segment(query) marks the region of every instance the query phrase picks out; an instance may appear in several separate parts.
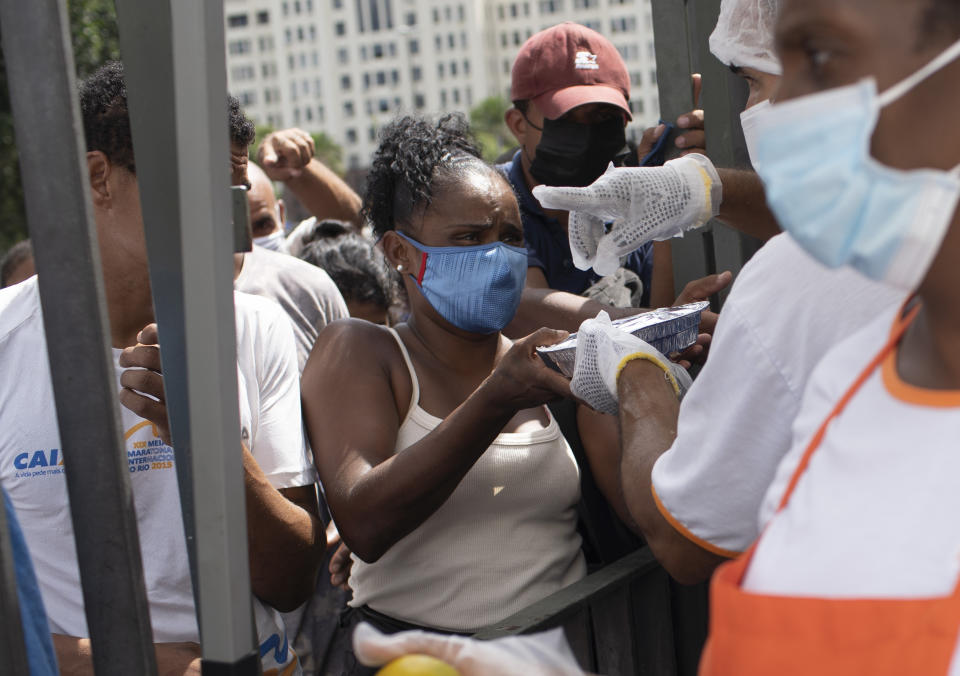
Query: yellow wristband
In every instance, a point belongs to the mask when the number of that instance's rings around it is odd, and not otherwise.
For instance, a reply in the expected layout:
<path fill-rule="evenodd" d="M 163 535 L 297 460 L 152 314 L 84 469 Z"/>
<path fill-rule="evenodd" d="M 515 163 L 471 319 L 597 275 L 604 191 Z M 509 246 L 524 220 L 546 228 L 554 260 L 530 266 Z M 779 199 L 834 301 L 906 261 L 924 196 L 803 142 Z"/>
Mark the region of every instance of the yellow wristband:
<path fill-rule="evenodd" d="M 615 377 L 615 383 L 618 383 L 620 375 L 628 363 L 635 360 L 646 360 L 663 370 L 667 381 L 671 384 L 678 399 L 682 393 L 679 384 L 676 379 L 669 366 L 665 364 L 661 360 L 650 354 L 641 352 L 626 355 L 622 358 L 618 365 Z"/>

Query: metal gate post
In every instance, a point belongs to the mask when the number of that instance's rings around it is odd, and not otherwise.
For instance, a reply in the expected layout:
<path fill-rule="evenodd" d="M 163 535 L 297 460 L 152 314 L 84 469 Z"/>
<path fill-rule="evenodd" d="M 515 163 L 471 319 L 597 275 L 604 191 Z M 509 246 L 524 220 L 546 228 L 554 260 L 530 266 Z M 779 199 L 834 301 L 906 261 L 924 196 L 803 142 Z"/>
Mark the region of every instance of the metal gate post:
<path fill-rule="evenodd" d="M 113 674 L 156 674 L 155 662 L 134 507 L 120 425 L 115 371 L 98 246 L 87 182 L 84 142 L 64 0 L 0 0 L 0 23 L 23 180 L 27 215 L 39 279 L 39 289 L 74 533 L 95 670 L 98 676 Z"/>
<path fill-rule="evenodd" d="M 151 0 L 117 0 L 130 110 L 168 402 L 175 396 L 180 400 L 169 411 L 175 445 L 189 449 L 195 531 L 195 585 L 205 673 L 255 674 L 261 671 L 252 614 L 238 402 L 232 255 L 234 244 L 230 190 L 223 0 Z"/>
<path fill-rule="evenodd" d="M 689 74 L 699 72 L 704 77 L 700 105 L 705 111 L 708 153 L 712 161 L 719 167 L 747 167 L 749 163 L 738 117 L 747 97 L 746 86 L 710 53 L 708 40 L 719 14 L 720 0 L 651 0 L 662 119 L 672 120 L 694 108 Z M 671 240 L 673 254 L 676 289 L 681 289 L 687 282 L 705 275 L 729 269 L 736 274 L 759 245 L 754 239 L 739 234 L 715 220 L 698 230 L 689 233 L 684 237 Z M 715 311 L 719 309 L 727 291 L 712 299 Z M 668 152 L 675 156 L 679 154 L 671 142 Z"/>

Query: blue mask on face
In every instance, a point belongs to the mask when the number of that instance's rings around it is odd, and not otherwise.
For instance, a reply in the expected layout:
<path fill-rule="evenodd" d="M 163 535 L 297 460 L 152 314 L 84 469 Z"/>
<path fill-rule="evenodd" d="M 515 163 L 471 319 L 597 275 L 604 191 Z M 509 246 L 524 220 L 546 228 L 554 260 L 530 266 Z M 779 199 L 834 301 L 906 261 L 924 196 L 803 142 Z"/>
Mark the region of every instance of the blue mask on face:
<path fill-rule="evenodd" d="M 871 141 L 881 110 L 960 56 L 960 41 L 910 77 L 879 95 L 874 79 L 779 103 L 746 115 L 745 129 L 755 168 L 765 184 L 767 201 L 780 223 L 808 253 L 828 267 L 851 266 L 868 277 L 908 291 L 914 290 L 925 276 L 954 217 L 960 195 L 959 173 L 932 169 L 905 171 L 885 166 L 871 156 Z"/>
<path fill-rule="evenodd" d="M 516 313 L 525 284 L 528 263 L 526 249 L 498 242 L 474 246 L 428 247 L 397 231 L 397 233 L 422 253 L 419 278 L 414 278 L 424 296 L 431 305 L 446 321 L 465 331 L 485 335 L 499 332 L 508 325 Z"/>

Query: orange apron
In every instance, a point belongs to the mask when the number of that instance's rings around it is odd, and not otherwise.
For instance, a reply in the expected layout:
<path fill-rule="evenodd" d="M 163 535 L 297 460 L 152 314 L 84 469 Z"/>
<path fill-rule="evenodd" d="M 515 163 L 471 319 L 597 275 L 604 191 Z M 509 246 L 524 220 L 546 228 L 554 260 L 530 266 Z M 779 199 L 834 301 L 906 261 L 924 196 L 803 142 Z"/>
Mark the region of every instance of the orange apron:
<path fill-rule="evenodd" d="M 919 599 L 823 599 L 746 593 L 741 586 L 757 544 L 746 553 L 718 568 L 711 584 L 710 633 L 700 665 L 700 676 L 745 676 L 840 675 L 901 676 L 947 674 L 957 645 L 960 622 L 960 581 L 949 596 Z M 777 510 L 783 510 L 833 419 L 841 413 L 858 390 L 896 346 L 920 309 L 915 306 L 893 331 L 883 350 L 868 366 L 817 431 L 795 472 Z"/>

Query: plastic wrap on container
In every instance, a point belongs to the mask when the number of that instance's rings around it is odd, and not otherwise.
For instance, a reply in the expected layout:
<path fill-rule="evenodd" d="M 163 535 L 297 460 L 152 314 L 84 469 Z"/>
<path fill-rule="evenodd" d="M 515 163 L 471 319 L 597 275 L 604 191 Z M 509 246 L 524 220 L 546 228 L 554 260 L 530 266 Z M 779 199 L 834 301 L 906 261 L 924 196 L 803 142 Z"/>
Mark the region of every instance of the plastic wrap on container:
<path fill-rule="evenodd" d="M 612 324 L 622 330 L 633 334 L 651 345 L 665 355 L 685 350 L 695 344 L 698 336 L 701 312 L 710 304 L 706 302 L 698 302 L 677 307 L 663 308 L 626 318 L 612 321 Z M 577 334 L 573 333 L 565 340 L 555 345 L 537 348 L 537 352 L 547 365 L 570 378 L 573 374 L 577 341 Z"/>

